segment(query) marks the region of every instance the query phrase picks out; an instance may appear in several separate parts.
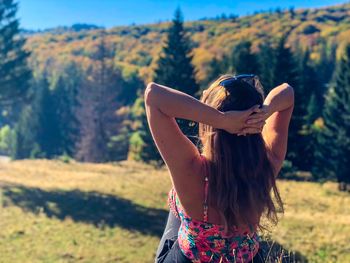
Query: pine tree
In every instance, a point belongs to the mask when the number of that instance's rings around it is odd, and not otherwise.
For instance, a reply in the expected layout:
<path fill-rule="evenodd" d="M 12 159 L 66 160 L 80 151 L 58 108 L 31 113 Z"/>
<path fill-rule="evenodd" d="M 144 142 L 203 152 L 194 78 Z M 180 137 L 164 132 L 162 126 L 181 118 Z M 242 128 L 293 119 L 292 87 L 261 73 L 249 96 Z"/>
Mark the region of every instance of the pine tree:
<path fill-rule="evenodd" d="M 25 96 L 29 87 L 29 81 L 31 77 L 31 72 L 27 66 L 27 59 L 30 53 L 24 50 L 25 39 L 19 37 L 19 21 L 16 17 L 18 6 L 19 5 L 12 0 L 2 0 L 0 3 L 0 104 L 9 104 Z"/>
<path fill-rule="evenodd" d="M 316 97 L 320 84 L 319 82 L 319 78 L 317 77 L 315 69 L 311 62 L 310 57 L 310 52 L 308 48 L 306 51 L 302 52 L 299 55 L 300 66 L 299 71 L 300 72 L 299 77 L 299 82 L 300 90 L 302 91 L 303 95 L 300 99 L 299 97 L 299 103 L 301 103 L 304 108 L 302 109 L 306 114 L 306 108 L 311 98 L 311 95 L 315 94 Z"/>
<path fill-rule="evenodd" d="M 327 92 L 330 83 L 334 75 L 336 60 L 336 54 L 337 46 L 334 44 L 330 45 L 330 47 L 325 43 L 321 42 L 321 52 L 319 61 L 316 64 L 316 72 L 319 83 L 315 90 L 315 97 L 318 103 L 319 107 L 318 111 L 321 116 L 324 106 L 325 100 L 325 95 Z"/>
<path fill-rule="evenodd" d="M 258 60 L 256 55 L 252 53 L 251 48 L 251 42 L 245 40 L 240 42 L 233 48 L 231 56 L 232 63 L 232 67 L 233 71 L 237 74 L 259 74 L 259 69 Z"/>
<path fill-rule="evenodd" d="M 11 145 L 11 159 L 23 159 L 33 157 L 40 151 L 39 146 L 36 142 L 36 138 L 37 120 L 32 108 L 30 105 L 26 105 L 22 110 L 20 117 L 14 128 L 14 132 L 13 145 Z"/>
<path fill-rule="evenodd" d="M 324 127 L 321 132 L 319 138 L 320 151 L 317 152 L 318 164 L 318 172 L 322 173 L 323 177 L 336 177 L 338 180 L 340 190 L 350 189 L 350 113 L 350 44 L 348 44 L 345 49 L 343 55 L 338 63 L 334 82 L 330 87 L 328 91 L 325 104 L 323 117 L 324 121 Z"/>
<path fill-rule="evenodd" d="M 65 66 L 63 73 L 59 76 L 53 88 L 53 95 L 55 100 L 57 117 L 59 121 L 59 134 L 60 132 L 59 153 L 62 154 L 66 154 L 73 157 L 75 150 L 75 143 L 78 139 L 79 135 L 78 125 L 79 126 L 78 120 L 76 114 L 76 110 L 78 107 L 78 88 L 81 82 L 81 69 L 75 63 L 71 63 Z"/>
<path fill-rule="evenodd" d="M 284 35 L 279 41 L 275 51 L 275 60 L 276 62 L 274 68 L 274 86 L 279 85 L 285 82 L 289 83 L 292 86 L 296 87 L 298 83 L 298 68 L 297 63 L 290 47 L 286 46 L 287 35 Z"/>
<path fill-rule="evenodd" d="M 162 160 L 160 155 L 152 138 L 152 136 L 148 126 L 143 98 L 141 97 L 135 101 L 135 103 L 132 108 L 131 113 L 131 117 L 133 121 L 134 131 L 130 138 L 130 145 L 129 150 L 128 159 L 139 161 L 150 162 L 154 162 L 157 164 L 161 164 Z"/>
<path fill-rule="evenodd" d="M 321 110 L 322 101 L 316 101 L 321 84 L 315 70 L 314 65 L 311 64 L 310 57 L 310 52 L 308 49 L 305 51 L 299 51 L 300 62 L 299 71 L 300 73 L 298 90 L 301 97 L 298 100 L 297 108 L 302 116 L 301 130 L 299 133 L 299 144 L 303 145 L 302 158 L 298 158 L 298 162 L 297 164 L 299 169 L 310 171 L 314 163 L 314 152 L 316 149 L 316 140 L 315 131 L 313 126 L 316 119 L 321 116 L 322 108 Z"/>
<path fill-rule="evenodd" d="M 329 50 L 327 44 L 321 42 L 321 53 L 319 61 L 315 65 L 311 65 L 301 68 L 302 81 L 304 86 L 303 90 L 308 90 L 307 87 L 312 87 L 312 90 L 307 94 L 303 94 L 311 96 L 307 104 L 306 110 L 305 123 L 303 130 L 303 132 L 306 137 L 305 150 L 306 152 L 304 160 L 305 165 L 309 168 L 308 170 L 312 171 L 313 175 L 317 180 L 321 173 L 322 174 L 318 167 L 319 156 L 322 147 L 319 143 L 322 139 L 321 133 L 323 125 L 323 120 L 322 118 L 325 100 L 325 94 L 330 81 L 333 74 L 336 60 L 335 56 L 336 46 L 333 44 Z M 304 61 L 305 63 L 305 56 Z"/>
<path fill-rule="evenodd" d="M 326 40 L 325 40 L 321 38 L 320 41 L 321 50 L 320 53 L 320 58 L 316 66 L 317 70 L 317 74 L 320 81 L 322 83 L 320 92 L 322 95 L 326 93 L 327 89 L 335 70 L 336 58 L 336 53 L 337 47 L 336 43 L 327 44 Z"/>
<path fill-rule="evenodd" d="M 168 30 L 167 38 L 164 45 L 159 60 L 158 58 L 157 66 L 154 77 L 154 81 L 158 83 L 181 91 L 193 96 L 197 95 L 199 87 L 195 79 L 196 72 L 192 63 L 192 58 L 193 58 L 190 40 L 186 34 L 183 24 L 183 18 L 180 9 L 176 9 L 175 16 L 169 29 Z M 195 141 L 193 136 L 197 135 L 197 126 L 194 126 L 192 122 L 186 120 L 178 119 L 177 121 L 182 131 L 193 141 Z"/>
<path fill-rule="evenodd" d="M 131 106 L 121 106 L 116 113 L 118 120 L 120 124 L 116 133 L 112 135 L 108 144 L 109 153 L 111 161 L 117 161 L 126 160 L 128 157 L 130 138 L 132 135 L 133 119 L 132 121 L 130 110 Z"/>
<path fill-rule="evenodd" d="M 59 147 L 60 135 L 56 110 L 56 104 L 51 91 L 49 88 L 49 83 L 44 75 L 37 80 L 33 80 L 31 86 L 31 103 L 24 106 L 19 119 L 14 128 L 15 134 L 12 156 L 14 159 L 35 158 L 51 158 L 57 156 L 59 153 Z"/>
<path fill-rule="evenodd" d="M 292 162 L 293 165 L 298 168 L 303 157 L 302 154 L 303 147 L 302 142 L 302 136 L 300 132 L 302 128 L 304 116 L 305 116 L 304 107 L 298 100 L 304 95 L 298 80 L 298 65 L 294 56 L 290 48 L 286 46 L 286 41 L 287 35 L 284 35 L 280 40 L 275 50 L 276 62 L 274 68 L 274 86 L 276 86 L 286 82 L 291 85 L 294 89 L 295 95 L 295 104 L 291 121 L 289 128 L 288 145 L 287 159 Z"/>
<path fill-rule="evenodd" d="M 264 88 L 265 93 L 268 94 L 269 91 L 273 88 L 275 83 L 274 78 L 274 72 L 276 60 L 275 51 L 271 44 L 272 43 L 267 42 L 265 43 L 260 45 L 259 48 L 258 59 L 260 70 L 259 77 L 262 84 Z"/>
<path fill-rule="evenodd" d="M 168 31 L 167 39 L 163 48 L 162 53 L 158 61 L 158 65 L 155 71 L 154 81 L 167 85 L 178 90 L 185 92 L 190 95 L 195 95 L 198 90 L 198 85 L 195 79 L 195 74 L 196 72 L 192 63 L 192 58 L 193 58 L 190 41 L 186 34 L 183 24 L 183 18 L 180 9 L 176 9 L 175 16 Z"/>
<path fill-rule="evenodd" d="M 208 71 L 206 75 L 206 78 L 204 82 L 204 88 L 207 88 L 208 85 L 222 74 L 224 73 L 223 69 L 222 68 L 222 63 L 220 63 L 220 60 L 214 57 L 210 62 L 208 66 Z"/>
<path fill-rule="evenodd" d="M 311 96 L 311 97 L 308 104 L 307 105 L 307 110 L 306 108 L 307 113 L 305 117 L 305 125 L 308 126 L 312 126 L 315 121 L 320 117 L 322 116 L 322 109 L 320 108 L 320 104 L 321 104 L 316 98 L 316 96 L 314 92 Z"/>
<path fill-rule="evenodd" d="M 35 127 L 36 136 L 35 137 L 35 141 L 39 147 L 40 157 L 51 158 L 58 156 L 60 153 L 60 144 L 62 135 L 60 129 L 59 120 L 57 112 L 57 101 L 56 101 L 52 90 L 50 89 L 48 81 L 45 77 L 39 80 L 38 89 L 39 87 L 37 100 L 34 108 L 34 112 L 37 116 L 37 127 Z"/>
<path fill-rule="evenodd" d="M 229 56 L 224 55 L 220 58 L 218 58 L 214 57 L 210 62 L 208 65 L 208 69 L 207 71 L 205 80 L 201 83 L 202 89 L 206 89 L 209 85 L 221 75 L 228 74 L 230 73 L 231 64 L 231 60 Z"/>
<path fill-rule="evenodd" d="M 11 129 L 9 125 L 6 125 L 0 128 L 0 154 L 3 155 L 11 156 L 11 147 L 13 143 L 14 132 L 13 129 Z"/>
<path fill-rule="evenodd" d="M 126 76 L 123 75 L 123 84 L 121 88 L 122 88 L 119 95 L 118 94 L 118 99 L 121 103 L 123 105 L 129 105 L 127 106 L 133 105 L 138 95 L 138 91 L 139 91 L 145 87 L 144 83 L 139 77 L 139 72 L 135 71 Z"/>
<path fill-rule="evenodd" d="M 294 7 L 290 7 L 289 10 L 290 18 L 292 21 L 295 17 L 296 13 Z"/>

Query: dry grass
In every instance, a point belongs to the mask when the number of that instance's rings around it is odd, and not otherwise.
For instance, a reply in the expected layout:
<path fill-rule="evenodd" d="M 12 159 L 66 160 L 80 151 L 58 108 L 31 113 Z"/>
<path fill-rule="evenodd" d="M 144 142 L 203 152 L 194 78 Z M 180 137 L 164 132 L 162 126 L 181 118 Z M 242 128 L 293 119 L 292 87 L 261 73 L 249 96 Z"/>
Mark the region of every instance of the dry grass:
<path fill-rule="evenodd" d="M 112 164 L 86 164 L 74 163 L 68 164 L 58 161 L 36 160 L 37 161 L 26 160 L 0 164 L 0 262 L 147 262 L 152 262 L 167 215 L 166 194 L 170 187 L 170 182 L 166 169 L 156 170 L 149 166 L 130 162 L 124 162 Z M 350 195 L 338 192 L 334 183 L 319 184 L 308 182 L 280 181 L 279 185 L 285 204 L 286 213 L 277 227 L 273 228 L 271 235 L 271 244 L 281 244 L 283 248 L 300 253 L 302 258 L 306 258 L 311 262 L 350 262 Z"/>

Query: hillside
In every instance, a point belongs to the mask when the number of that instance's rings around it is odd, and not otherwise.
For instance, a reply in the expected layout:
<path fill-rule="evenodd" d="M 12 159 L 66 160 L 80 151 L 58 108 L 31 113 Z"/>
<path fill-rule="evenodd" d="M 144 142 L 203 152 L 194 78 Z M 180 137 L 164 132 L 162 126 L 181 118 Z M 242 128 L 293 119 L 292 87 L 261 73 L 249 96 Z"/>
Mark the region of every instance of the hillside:
<path fill-rule="evenodd" d="M 0 262 L 132 262 L 145 263 L 152 262 L 165 222 L 168 211 L 166 204 L 166 196 L 170 186 L 170 180 L 165 169 L 156 170 L 150 166 L 131 162 L 100 164 L 64 163 L 59 161 L 37 160 L 26 160 L 1 163 L 0 174 Z M 278 185 L 285 204 L 285 214 L 277 227 L 272 228 L 270 243 L 273 248 L 279 244 L 292 253 L 297 253 L 299 259 L 311 262 L 350 262 L 350 194 L 337 192 L 335 183 L 320 184 L 307 182 L 279 181 Z"/>
<path fill-rule="evenodd" d="M 101 165 L 77 164 L 72 165 L 59 162 L 42 160 L 40 161 L 24 161 L 1 164 L 0 173 L 0 262 L 94 262 L 98 263 L 107 262 L 151 262 L 167 213 L 164 203 L 166 190 L 170 184 L 164 173 L 142 165 L 121 163 L 117 164 Z"/>
<path fill-rule="evenodd" d="M 185 24 L 194 46 L 194 63 L 198 70 L 197 76 L 200 81 L 205 78 L 209 63 L 213 57 L 219 57 L 230 53 L 232 46 L 241 39 L 247 39 L 252 40 L 255 51 L 261 43 L 268 41 L 273 42 L 289 31 L 288 44 L 295 48 L 299 44 L 302 48 L 309 47 L 312 52 L 311 57 L 317 60 L 321 51 L 321 44 L 326 44 L 329 48 L 335 44 L 341 47 L 345 43 L 350 41 L 350 3 L 331 7 L 318 9 L 280 10 L 264 12 L 249 16 L 218 19 L 212 19 L 189 22 Z M 161 48 L 161 44 L 169 23 L 160 23 L 156 24 L 127 26 L 110 28 L 106 32 L 106 40 L 110 47 L 111 53 L 116 64 L 124 69 L 125 75 L 135 72 L 139 73 L 145 81 L 150 80 L 158 56 Z M 70 29 L 66 31 L 62 27 L 59 31 L 39 33 L 28 36 L 27 48 L 32 51 L 32 67 L 36 70 L 46 70 L 54 75 L 59 74 L 59 65 L 72 60 L 77 61 L 85 65 L 91 64 L 91 56 L 96 46 L 97 40 L 101 33 L 101 29 L 75 31 Z"/>

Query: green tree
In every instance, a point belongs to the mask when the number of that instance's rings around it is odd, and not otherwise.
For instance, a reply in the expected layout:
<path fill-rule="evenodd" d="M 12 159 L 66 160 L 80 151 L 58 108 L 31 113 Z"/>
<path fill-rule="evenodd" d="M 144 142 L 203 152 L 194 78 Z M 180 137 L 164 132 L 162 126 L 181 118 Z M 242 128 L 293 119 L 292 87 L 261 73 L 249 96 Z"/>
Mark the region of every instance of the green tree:
<path fill-rule="evenodd" d="M 29 87 L 29 81 L 31 77 L 31 72 L 27 66 L 27 59 L 30 53 L 24 49 L 25 39 L 19 36 L 19 21 L 16 17 L 18 6 L 19 5 L 12 0 L 2 0 L 0 3 L 0 104 L 8 104 L 25 96 Z"/>
<path fill-rule="evenodd" d="M 297 164 L 299 169 L 310 171 L 314 164 L 314 152 L 317 147 L 314 123 L 322 114 L 322 101 L 317 100 L 321 84 L 315 70 L 315 66 L 311 63 L 310 56 L 310 52 L 308 49 L 305 51 L 300 51 L 298 54 L 300 58 L 299 63 L 299 91 L 299 96 L 298 101 L 297 110 L 303 119 L 300 120 L 302 125 L 301 130 L 298 134 L 299 140 L 299 144 L 303 145 L 302 158 L 298 158 L 298 162 Z"/>
<path fill-rule="evenodd" d="M 36 142 L 36 138 L 37 120 L 36 116 L 31 105 L 26 105 L 22 110 L 20 117 L 14 128 L 14 132 L 13 145 L 11 145 L 12 150 L 11 151 L 11 155 L 12 159 L 23 159 L 31 157 L 38 154 L 40 150 L 39 146 Z"/>
<path fill-rule="evenodd" d="M 116 113 L 118 120 L 119 125 L 116 133 L 111 136 L 110 140 L 107 145 L 109 150 L 110 160 L 115 161 L 119 161 L 128 159 L 129 147 L 129 142 L 132 135 L 133 120 L 132 120 L 130 111 L 131 106 L 121 106 Z"/>
<path fill-rule="evenodd" d="M 206 89 L 210 83 L 216 79 L 221 75 L 224 74 L 227 69 L 224 69 L 223 66 L 223 59 L 221 59 L 221 60 L 215 57 L 210 61 L 210 62 L 208 65 L 208 70 L 206 74 L 206 77 L 202 84 L 204 90 L 205 89 Z"/>
<path fill-rule="evenodd" d="M 33 80 L 31 86 L 31 103 L 24 106 L 21 112 L 20 117 L 14 128 L 14 138 L 12 156 L 14 159 L 18 159 L 42 157 L 50 158 L 58 154 L 59 134 L 58 120 L 56 113 L 56 105 L 51 92 L 49 88 L 49 84 L 45 76 L 41 76 L 39 80 Z"/>
<path fill-rule="evenodd" d="M 265 42 L 259 46 L 258 60 L 260 69 L 259 72 L 259 77 L 264 88 L 264 90 L 266 94 L 273 88 L 275 83 L 274 78 L 274 72 L 276 60 L 276 58 L 275 51 L 270 42 Z"/>
<path fill-rule="evenodd" d="M 144 82 L 140 79 L 138 71 L 134 71 L 127 74 L 128 75 L 124 74 L 122 76 L 123 80 L 123 84 L 121 88 L 122 88 L 119 95 L 118 94 L 118 99 L 122 104 L 123 105 L 129 105 L 127 106 L 133 105 L 136 99 L 137 99 L 138 93 L 138 92 L 145 87 Z"/>
<path fill-rule="evenodd" d="M 231 62 L 232 62 L 230 56 L 224 54 L 223 56 L 219 58 L 215 57 L 209 62 L 207 71 L 206 76 L 202 83 L 201 84 L 201 91 L 204 89 L 208 88 L 209 85 L 220 76 L 222 75 L 231 73 L 231 67 L 232 69 Z M 197 94 L 201 96 L 200 92 Z"/>
<path fill-rule="evenodd" d="M 303 107 L 302 111 L 306 114 L 306 108 L 311 98 L 311 95 L 316 93 L 316 89 L 318 88 L 319 84 L 319 82 L 313 65 L 310 59 L 310 52 L 307 48 L 307 50 L 303 51 L 296 52 L 295 58 L 296 57 L 297 58 L 297 62 L 299 62 L 299 74 L 298 81 L 299 89 L 302 93 L 303 96 L 299 98 L 299 102 Z"/>
<path fill-rule="evenodd" d="M 38 119 L 36 130 L 36 134 L 35 141 L 39 146 L 40 152 L 40 157 L 52 158 L 58 156 L 60 153 L 60 143 L 62 139 L 62 135 L 60 129 L 59 118 L 57 112 L 57 108 L 58 104 L 46 78 L 39 79 L 39 91 L 37 102 L 34 109 Z"/>
<path fill-rule="evenodd" d="M 305 125 L 307 126 L 311 126 L 318 118 L 322 116 L 322 110 L 320 107 L 321 102 L 316 99 L 316 95 L 313 93 L 310 98 L 309 102 L 307 105 L 307 110 L 306 108 L 307 113 L 305 117 Z"/>
<path fill-rule="evenodd" d="M 78 139 L 79 135 L 79 123 L 76 115 L 76 111 L 79 105 L 78 100 L 78 88 L 81 84 L 82 73 L 80 67 L 75 63 L 69 63 L 64 69 L 62 74 L 58 78 L 58 80 L 54 83 L 52 95 L 54 99 L 56 106 L 56 112 L 58 120 L 59 130 L 59 154 L 61 155 L 65 154 L 73 157 L 75 150 L 75 143 Z"/>
<path fill-rule="evenodd" d="M 297 62 L 290 47 L 286 47 L 287 34 L 281 37 L 275 50 L 275 60 L 276 62 L 274 68 L 274 86 L 280 85 L 280 84 L 287 82 L 292 86 L 296 87 L 298 83 L 298 67 Z"/>
<path fill-rule="evenodd" d="M 335 71 L 337 45 L 335 44 L 328 45 L 321 38 L 321 49 L 320 58 L 316 65 L 316 73 L 318 81 L 318 85 L 317 85 L 314 93 L 315 99 L 318 103 L 318 107 L 317 111 L 319 116 L 321 115 L 324 107 L 325 99 L 325 94 L 326 94 Z"/>
<path fill-rule="evenodd" d="M 10 127 L 9 125 L 4 125 L 0 130 L 0 154 L 5 155 L 11 155 L 11 149 L 13 138 L 14 132 Z"/>
<path fill-rule="evenodd" d="M 290 48 L 286 46 L 286 41 L 287 35 L 285 35 L 280 39 L 275 51 L 275 60 L 276 62 L 274 66 L 274 86 L 276 86 L 286 82 L 290 84 L 294 88 L 295 96 L 295 104 L 291 121 L 289 128 L 288 146 L 287 159 L 292 162 L 295 167 L 299 167 L 302 157 L 303 144 L 302 142 L 303 137 L 300 133 L 302 129 L 303 122 L 305 114 L 304 107 L 305 106 L 298 102 L 304 96 L 302 88 L 299 84 L 298 73 L 298 65 L 296 59 L 293 54 Z"/>
<path fill-rule="evenodd" d="M 320 41 L 320 47 L 321 49 L 320 54 L 320 58 L 316 66 L 317 70 L 317 74 L 320 81 L 322 83 L 320 93 L 325 94 L 327 90 L 329 84 L 334 74 L 336 61 L 336 56 L 337 44 L 332 42 L 328 43 L 327 43 L 325 39 L 321 38 Z"/>
<path fill-rule="evenodd" d="M 335 75 L 334 82 L 330 87 L 327 93 L 323 116 L 324 122 L 324 126 L 318 138 L 320 149 L 316 154 L 317 160 L 317 168 L 314 174 L 320 176 L 320 174 L 324 177 L 333 177 L 338 179 L 340 190 L 350 189 L 350 168 L 349 164 L 350 160 L 350 43 L 345 48 L 344 53 L 338 63 Z"/>
<path fill-rule="evenodd" d="M 183 23 L 183 18 L 180 9 L 177 9 L 171 25 L 168 30 L 167 38 L 163 47 L 162 52 L 158 60 L 156 69 L 155 70 L 154 81 L 158 83 L 184 92 L 190 95 L 194 96 L 198 93 L 199 87 L 196 81 L 195 76 L 196 72 L 192 62 L 193 55 L 190 40 L 186 34 Z M 197 135 L 197 126 L 194 126 L 192 122 L 180 119 L 177 121 L 182 131 L 193 141 L 195 141 L 194 136 Z"/>
<path fill-rule="evenodd" d="M 300 76 L 300 82 L 301 88 L 304 92 L 304 96 L 299 101 L 304 104 L 305 110 L 305 125 L 309 126 L 313 124 L 316 119 L 322 116 L 323 107 L 324 101 L 323 97 L 324 93 L 322 85 L 319 74 L 317 74 L 317 67 L 311 62 L 310 57 L 310 52 L 308 49 L 304 54 L 302 61 L 301 59 Z"/>
<path fill-rule="evenodd" d="M 308 170 L 318 174 L 320 174 L 315 167 L 317 162 L 315 156 L 319 155 L 318 151 L 322 148 L 318 142 L 322 125 L 322 117 L 324 105 L 324 99 L 328 84 L 334 71 L 335 57 L 335 47 L 333 44 L 329 50 L 326 44 L 322 42 L 321 47 L 321 53 L 320 60 L 315 63 L 310 61 L 310 53 L 308 49 L 304 54 L 301 60 L 300 75 L 300 82 L 304 95 L 299 101 L 305 106 L 305 115 L 302 133 L 304 140 L 302 143 L 304 146 L 303 155 L 304 159 L 301 159 L 300 168 L 304 170 Z"/>
<path fill-rule="evenodd" d="M 163 47 L 162 52 L 158 60 L 157 67 L 155 70 L 154 80 L 160 83 L 184 92 L 191 95 L 195 95 L 198 90 L 198 85 L 195 79 L 195 69 L 191 62 L 193 57 L 190 40 L 186 34 L 183 23 L 183 18 L 180 9 L 176 9 L 175 16 L 169 29 L 168 30 L 167 38 Z"/>
<path fill-rule="evenodd" d="M 231 56 L 231 63 L 233 71 L 237 74 L 259 74 L 259 70 L 258 59 L 256 55 L 257 54 L 252 53 L 251 48 L 251 42 L 246 40 L 244 40 L 240 42 L 233 48 Z"/>
<path fill-rule="evenodd" d="M 147 121 L 144 103 L 144 99 L 140 96 L 135 102 L 132 108 L 131 113 L 131 117 L 133 121 L 133 132 L 130 138 L 130 143 L 129 150 L 128 159 L 139 161 L 150 162 L 154 162 L 158 164 L 162 163 L 162 160 L 153 140 Z"/>

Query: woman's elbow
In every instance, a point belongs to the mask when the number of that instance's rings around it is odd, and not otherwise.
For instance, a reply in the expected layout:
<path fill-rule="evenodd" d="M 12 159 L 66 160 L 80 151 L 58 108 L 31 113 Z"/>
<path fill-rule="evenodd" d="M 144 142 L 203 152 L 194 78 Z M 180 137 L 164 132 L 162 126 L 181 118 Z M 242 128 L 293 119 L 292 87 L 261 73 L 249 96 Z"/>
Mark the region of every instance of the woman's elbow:
<path fill-rule="evenodd" d="M 146 87 L 144 94 L 144 98 L 146 106 L 147 105 L 151 105 L 154 100 L 154 95 L 158 86 L 157 85 L 155 82 L 149 82 Z"/>
<path fill-rule="evenodd" d="M 294 88 L 292 86 L 288 85 L 289 91 L 290 89 L 290 95 L 292 104 L 294 107 L 295 95 Z"/>
<path fill-rule="evenodd" d="M 294 105 L 295 94 L 294 89 L 290 84 L 286 83 L 282 84 L 285 86 L 288 91 L 291 104 Z"/>

